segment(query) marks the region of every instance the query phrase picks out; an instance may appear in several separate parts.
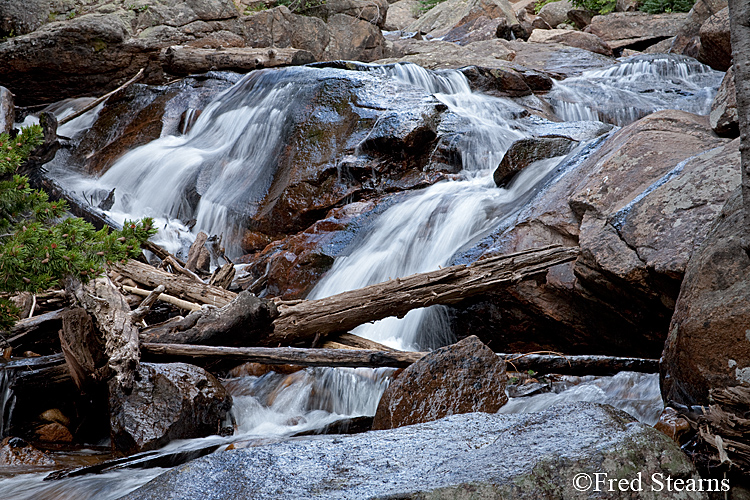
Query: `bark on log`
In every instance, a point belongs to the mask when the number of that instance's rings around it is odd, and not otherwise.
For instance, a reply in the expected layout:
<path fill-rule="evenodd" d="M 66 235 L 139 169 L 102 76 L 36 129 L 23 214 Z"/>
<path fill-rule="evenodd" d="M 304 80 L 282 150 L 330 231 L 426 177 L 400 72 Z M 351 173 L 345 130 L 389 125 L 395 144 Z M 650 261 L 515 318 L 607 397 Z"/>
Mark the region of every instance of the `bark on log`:
<path fill-rule="evenodd" d="M 157 269 L 152 266 L 134 260 L 130 260 L 123 264 L 114 264 L 112 269 L 122 275 L 129 278 L 138 283 L 154 288 L 159 285 L 164 285 L 169 294 L 195 302 L 222 307 L 231 302 L 237 295 L 236 293 L 182 276 L 173 274 Z"/>
<path fill-rule="evenodd" d="M 222 308 L 203 311 L 196 311 L 180 321 L 159 325 L 145 329 L 142 333 L 142 339 L 147 342 L 199 344 L 218 345 L 245 345 L 252 344 L 256 338 L 267 336 L 272 327 L 272 321 L 278 314 L 273 302 L 258 298 L 249 292 L 242 292 L 231 302 Z"/>
<path fill-rule="evenodd" d="M 374 341 L 349 333 L 345 333 L 333 336 L 328 338 L 321 344 L 321 348 L 338 349 L 358 349 L 382 351 L 396 351 L 396 350 Z"/>
<path fill-rule="evenodd" d="M 172 296 L 167 294 L 160 293 L 157 300 L 159 300 L 189 311 L 197 311 L 201 310 L 201 306 L 193 302 L 189 302 Z M 147 297 L 151 294 L 151 291 L 141 289 L 125 285 L 122 285 L 123 290 L 138 296 Z"/>
<path fill-rule="evenodd" d="M 291 348 L 236 347 L 151 343 L 142 343 L 141 347 L 144 357 L 151 357 L 163 360 L 165 357 L 182 359 L 207 358 L 215 359 L 219 358 L 236 360 L 242 362 L 253 362 L 276 365 L 283 364 L 291 364 L 303 366 L 352 367 L 405 367 L 420 359 L 427 353 L 416 352 L 355 350 Z"/>
<path fill-rule="evenodd" d="M 59 333 L 60 345 L 73 381 L 79 389 L 85 392 L 89 389 L 108 377 L 110 373 L 105 352 L 105 347 L 100 337 L 95 330 L 90 316 L 83 308 L 74 308 L 64 312 L 62 320 L 62 328 Z"/>
<path fill-rule="evenodd" d="M 60 328 L 62 319 L 65 309 L 59 309 L 53 311 L 29 318 L 20 320 L 10 329 L 9 335 L 6 340 L 10 344 L 15 347 L 22 341 L 27 341 L 30 335 L 43 332 L 57 332 Z"/>
<path fill-rule="evenodd" d="M 209 284 L 219 287 L 227 289 L 231 284 L 234 278 L 236 271 L 232 263 L 228 263 L 216 269 L 209 280 Z"/>
<path fill-rule="evenodd" d="M 222 359 L 243 362 L 254 362 L 272 365 L 290 364 L 304 366 L 357 367 L 406 367 L 422 358 L 427 353 L 421 352 L 386 351 L 335 349 L 237 347 L 152 343 L 142 343 L 141 347 L 144 357 L 158 359 L 162 361 L 166 358 L 193 359 L 197 358 L 217 360 Z M 537 372 L 582 375 L 610 375 L 623 370 L 639 371 L 647 373 L 656 373 L 658 369 L 658 360 L 596 356 L 572 356 L 505 354 L 496 354 L 501 358 L 512 361 L 519 370 L 532 369 Z"/>
<path fill-rule="evenodd" d="M 189 249 L 188 255 L 185 266 L 185 269 L 193 273 L 197 270 L 199 258 L 200 258 L 201 252 L 209 236 L 201 230 L 196 236 L 195 240 L 192 244 Z"/>
<path fill-rule="evenodd" d="M 280 316 L 275 320 L 272 335 L 258 340 L 258 345 L 289 345 L 294 342 L 311 339 L 317 335 L 324 336 L 333 333 L 346 332 L 364 323 L 392 316 L 402 317 L 411 310 L 438 304 L 456 304 L 469 297 L 543 273 L 549 268 L 575 259 L 579 252 L 578 247 L 566 247 L 554 246 L 484 259 L 469 266 L 459 265 L 397 279 L 317 300 L 304 301 L 293 305 L 278 305 Z"/>
<path fill-rule="evenodd" d="M 126 391 L 132 389 L 139 364 L 140 355 L 138 347 L 138 330 L 134 323 L 134 319 L 129 306 L 125 298 L 107 276 L 92 280 L 85 285 L 73 278 L 66 279 L 66 289 L 71 296 L 76 298 L 83 308 L 92 315 L 105 342 L 105 353 L 108 359 L 109 366 L 114 370 L 117 381 Z"/>
<path fill-rule="evenodd" d="M 291 48 L 225 48 L 220 50 L 173 46 L 163 50 L 161 57 L 162 65 L 167 72 L 178 75 L 223 70 L 245 72 L 257 69 L 293 65 L 300 65 L 315 62 L 315 57 L 309 51 Z"/>
<path fill-rule="evenodd" d="M 750 253 L 750 4 L 745 0 L 728 0 L 731 35 L 731 41 L 735 79 L 735 89 L 737 105 L 738 119 L 741 140 L 740 144 L 743 200 L 745 225 L 742 246 Z"/>

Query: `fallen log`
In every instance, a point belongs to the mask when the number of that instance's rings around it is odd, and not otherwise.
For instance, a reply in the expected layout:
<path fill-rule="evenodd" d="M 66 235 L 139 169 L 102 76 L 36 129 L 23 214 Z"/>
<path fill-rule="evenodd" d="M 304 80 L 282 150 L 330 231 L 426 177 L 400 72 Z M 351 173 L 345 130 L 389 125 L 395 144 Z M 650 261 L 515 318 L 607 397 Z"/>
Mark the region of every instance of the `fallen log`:
<path fill-rule="evenodd" d="M 224 70 L 245 72 L 257 69 L 291 65 L 300 65 L 315 62 L 315 57 L 309 52 L 304 50 L 289 48 L 224 48 L 220 50 L 175 46 L 162 50 L 161 63 L 167 72 L 178 75 L 207 72 L 213 70 Z"/>
<path fill-rule="evenodd" d="M 579 252 L 578 247 L 552 246 L 484 259 L 467 266 L 459 265 L 391 280 L 318 300 L 303 301 L 292 305 L 279 304 L 279 317 L 275 319 L 271 335 L 258 340 L 258 345 L 286 345 L 334 333 L 347 332 L 361 324 L 393 316 L 402 317 L 411 310 L 438 304 L 456 304 L 469 297 L 493 290 L 545 272 L 549 268 L 575 259 Z"/>
<path fill-rule="evenodd" d="M 198 304 L 180 299 L 167 294 L 158 294 L 158 300 L 159 300 L 189 311 L 197 311 L 201 310 L 201 306 Z M 138 296 L 147 297 L 152 291 L 137 288 L 126 285 L 122 285 L 123 290 Z"/>
<path fill-rule="evenodd" d="M 42 332 L 56 332 L 60 329 L 61 322 L 65 309 L 59 309 L 50 312 L 17 321 L 15 325 L 12 326 L 6 339 L 9 344 L 15 347 L 22 341 L 26 341 L 31 334 Z"/>
<path fill-rule="evenodd" d="M 355 350 L 341 349 L 317 349 L 284 347 L 280 348 L 248 347 L 233 347 L 153 343 L 142 343 L 141 348 L 144 358 L 160 359 L 169 358 L 181 359 L 190 358 L 232 359 L 241 362 L 253 362 L 276 365 L 283 364 L 291 364 L 303 366 L 351 367 L 405 367 L 420 359 L 427 353 L 416 352 Z"/>
<path fill-rule="evenodd" d="M 304 366 L 350 367 L 406 367 L 422 358 L 427 353 L 419 352 L 359 350 L 343 349 L 320 349 L 281 347 L 277 348 L 253 347 L 232 347 L 155 343 L 141 343 L 143 357 L 162 361 L 166 358 L 181 359 L 190 359 L 231 360 L 241 362 L 254 362 L 272 365 L 290 364 Z M 611 375 L 624 370 L 652 373 L 658 372 L 658 360 L 601 356 L 576 356 L 505 354 L 499 353 L 498 356 L 513 363 L 519 370 L 532 370 L 542 373 L 553 373 L 577 375 Z"/>
<path fill-rule="evenodd" d="M 125 277 L 129 278 L 138 283 L 154 288 L 160 285 L 164 285 L 168 294 L 203 304 L 207 304 L 222 307 L 231 302 L 238 295 L 223 288 L 200 282 L 183 275 L 175 275 L 134 260 L 128 260 L 125 264 L 117 263 L 112 266 L 113 270 Z"/>

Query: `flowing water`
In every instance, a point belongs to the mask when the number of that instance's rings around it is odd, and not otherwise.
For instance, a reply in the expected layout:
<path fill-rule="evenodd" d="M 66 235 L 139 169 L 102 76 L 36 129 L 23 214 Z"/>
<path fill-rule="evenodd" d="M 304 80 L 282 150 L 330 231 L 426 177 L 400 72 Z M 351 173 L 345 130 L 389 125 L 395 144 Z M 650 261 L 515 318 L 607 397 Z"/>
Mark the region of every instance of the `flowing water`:
<path fill-rule="evenodd" d="M 512 215 L 533 200 L 538 192 L 571 169 L 603 142 L 592 130 L 602 130 L 599 124 L 585 124 L 581 120 L 601 120 L 623 125 L 650 111 L 670 107 L 705 113 L 722 75 L 682 58 L 639 58 L 557 84 L 548 98 L 560 116 L 575 123 L 554 124 L 532 117 L 522 118 L 522 109 L 512 101 L 472 93 L 465 78 L 456 71 L 433 73 L 411 65 L 363 67 L 362 78 L 377 78 L 420 89 L 446 106 L 443 123 L 460 124 L 461 132 L 455 137 L 464 170 L 455 178 L 410 194 L 387 210 L 335 260 L 333 267 L 308 296 L 318 298 L 394 278 L 451 264 L 456 255 L 501 225 L 512 224 Z M 291 116 L 308 98 L 305 80 L 341 70 L 318 68 L 293 68 L 251 73 L 205 108 L 187 134 L 169 135 L 127 153 L 98 180 L 63 171 L 56 173 L 71 190 L 106 193 L 115 186 L 119 195 L 110 215 L 121 218 L 157 215 L 180 235 L 172 238 L 172 250 L 189 242 L 188 218 L 197 220 L 193 232 L 223 233 L 229 253 L 237 253 L 238 212 L 225 208 L 241 206 L 240 215 L 252 214 L 275 175 L 275 161 L 288 136 Z M 233 416 L 237 431 L 232 438 L 215 437 L 170 444 L 163 453 L 181 447 L 227 446 L 231 441 L 276 438 L 317 429 L 342 418 L 373 415 L 392 370 L 313 368 L 289 374 L 269 373 L 262 376 L 240 376 L 224 381 L 234 396 Z M 656 375 L 621 374 L 614 377 L 570 379 L 547 394 L 511 400 L 502 412 L 536 411 L 558 402 L 587 400 L 612 403 L 651 424 L 661 407 Z M 0 481 L 0 488 L 12 498 L 116 498 L 161 472 L 157 468 L 130 473 L 119 471 L 41 484 L 41 475 L 26 475 Z M 357 328 L 356 334 L 402 349 L 432 349 L 454 340 L 443 308 L 435 307 L 411 312 L 401 320 L 391 318 Z M 491 174 L 510 145 L 519 138 L 550 132 L 574 134 L 581 144 L 571 155 L 538 162 L 527 168 L 505 188 L 496 188 Z M 73 135 L 84 129 L 96 112 L 80 118 Z M 200 200 L 185 195 L 190 182 L 196 183 Z M 638 90 L 638 83 L 648 79 L 649 91 Z"/>

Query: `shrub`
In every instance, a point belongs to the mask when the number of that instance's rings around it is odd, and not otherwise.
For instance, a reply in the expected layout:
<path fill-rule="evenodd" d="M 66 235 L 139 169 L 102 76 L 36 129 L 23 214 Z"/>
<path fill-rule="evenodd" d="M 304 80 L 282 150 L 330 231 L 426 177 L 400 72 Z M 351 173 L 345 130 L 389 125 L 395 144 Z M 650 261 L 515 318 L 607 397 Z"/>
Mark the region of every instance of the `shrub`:
<path fill-rule="evenodd" d="M 616 5 L 616 0 L 571 0 L 574 6 L 588 11 L 594 14 L 602 15 L 614 12 Z"/>
<path fill-rule="evenodd" d="M 693 6 L 695 0 L 644 0 L 639 10 L 652 14 L 667 12 L 688 12 Z"/>

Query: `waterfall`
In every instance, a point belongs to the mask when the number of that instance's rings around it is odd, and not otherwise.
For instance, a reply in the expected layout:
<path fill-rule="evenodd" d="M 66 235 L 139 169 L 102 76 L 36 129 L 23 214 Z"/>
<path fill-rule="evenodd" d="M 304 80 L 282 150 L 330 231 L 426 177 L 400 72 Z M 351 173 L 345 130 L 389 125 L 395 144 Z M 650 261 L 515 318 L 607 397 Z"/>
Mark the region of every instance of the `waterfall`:
<path fill-rule="evenodd" d="M 691 58 L 666 54 L 652 55 L 639 55 L 624 59 L 610 68 L 586 71 L 580 76 L 555 83 L 547 98 L 558 116 L 568 121 L 579 120 L 599 120 L 621 126 L 626 125 L 652 112 L 665 109 L 676 109 L 702 115 L 708 114 L 717 89 L 723 77 L 723 73 L 712 69 Z"/>
<path fill-rule="evenodd" d="M 6 437 L 15 404 L 15 396 L 11 387 L 15 378 L 15 369 L 4 368 L 0 370 L 0 439 Z"/>

